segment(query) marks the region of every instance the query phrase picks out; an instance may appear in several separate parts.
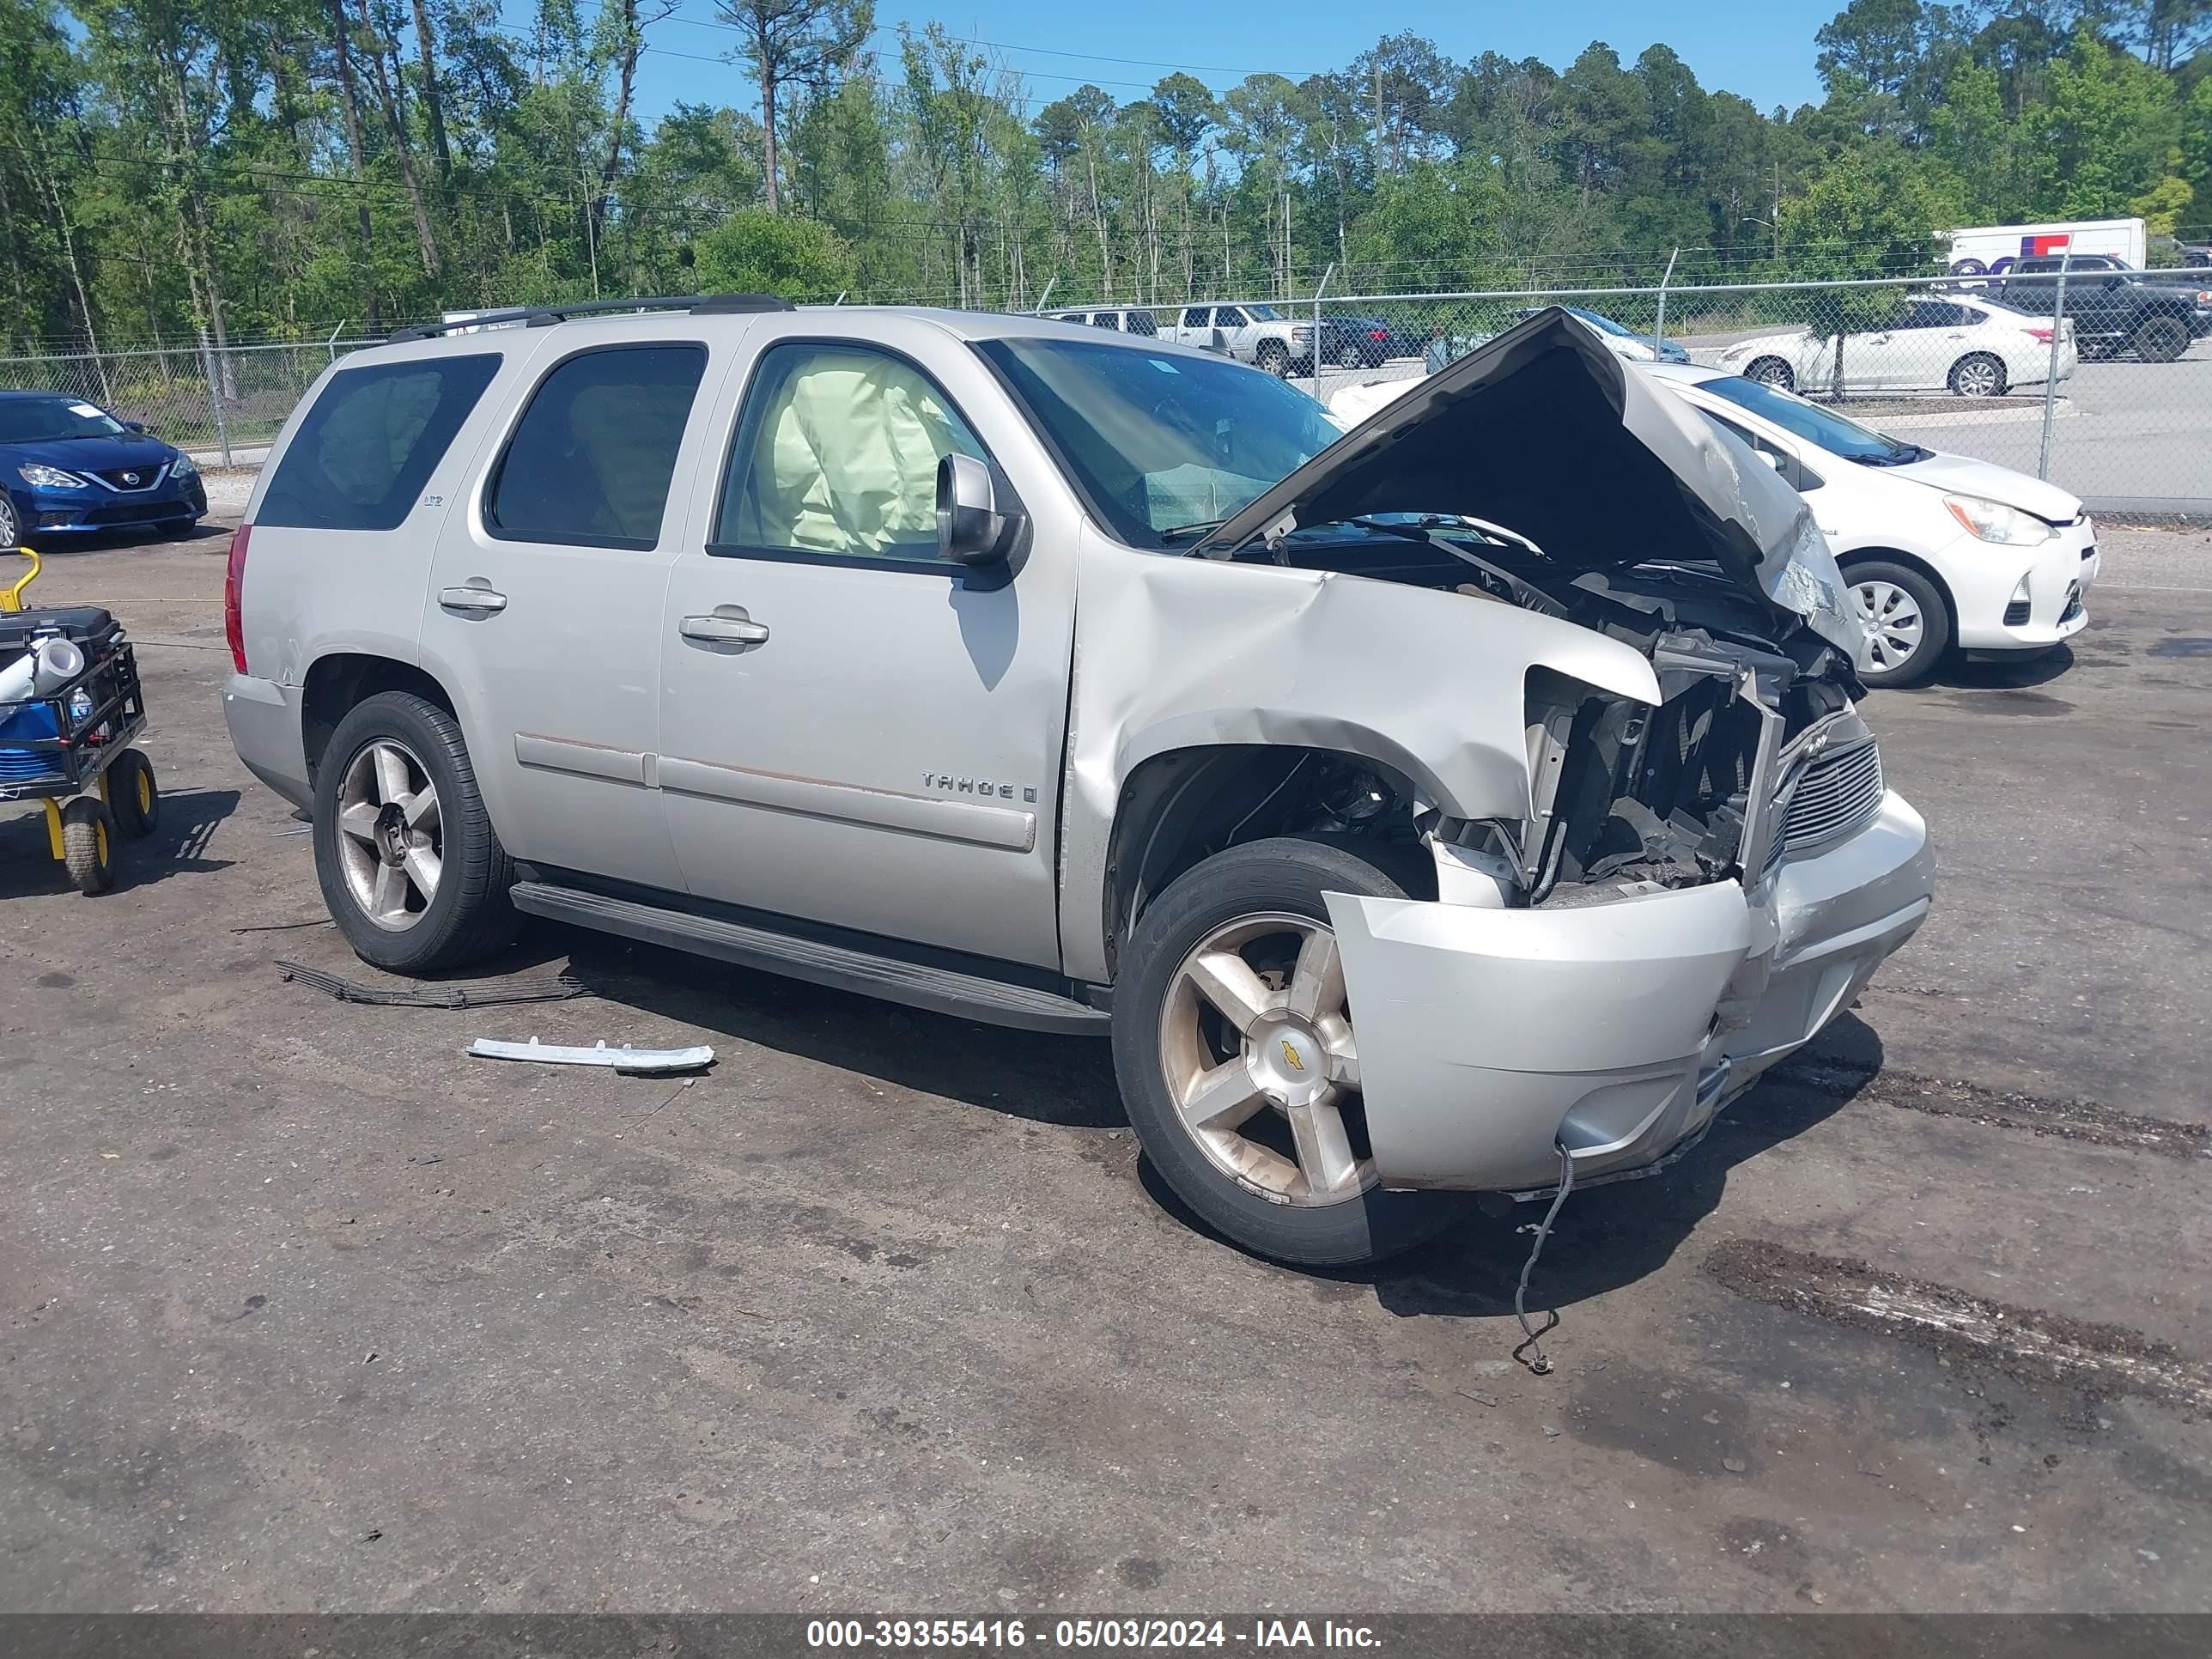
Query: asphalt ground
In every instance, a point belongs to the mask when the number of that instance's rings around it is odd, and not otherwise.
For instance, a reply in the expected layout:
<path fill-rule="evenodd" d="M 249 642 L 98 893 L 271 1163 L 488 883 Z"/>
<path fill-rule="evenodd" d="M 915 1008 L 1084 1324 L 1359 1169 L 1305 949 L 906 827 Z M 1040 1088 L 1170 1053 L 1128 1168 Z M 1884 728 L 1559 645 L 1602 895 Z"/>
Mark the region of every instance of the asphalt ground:
<path fill-rule="evenodd" d="M 1186 1224 L 1136 1154 L 1100 1044 L 1003 1032 L 549 927 L 497 968 L 576 973 L 592 998 L 465 1012 L 354 1006 L 283 978 L 280 957 L 374 982 L 324 921 L 303 825 L 238 765 L 220 726 L 222 540 L 57 556 L 36 597 L 111 604 L 139 641 L 166 816 L 103 898 L 66 891 L 34 812 L 0 815 L 0 1606 L 13 1610 L 758 1610 L 958 1613 L 1584 1608 L 2204 1610 L 2212 1601 L 2212 1180 L 2208 723 L 2212 723 L 2212 541 L 2113 531 L 2087 632 L 2040 664 L 1964 666 L 1927 690 L 1870 699 L 1890 777 L 1929 817 L 1943 868 L 1936 913 L 1850 1013 L 1662 1177 L 1575 1194 L 1534 1277 L 1553 1373 L 1516 1366 L 1510 1297 L 1528 1237 L 1487 1220 L 1379 1271 L 1315 1276 L 1259 1264 Z M 474 1036 L 715 1045 L 719 1063 L 693 1085 L 466 1059 Z"/>

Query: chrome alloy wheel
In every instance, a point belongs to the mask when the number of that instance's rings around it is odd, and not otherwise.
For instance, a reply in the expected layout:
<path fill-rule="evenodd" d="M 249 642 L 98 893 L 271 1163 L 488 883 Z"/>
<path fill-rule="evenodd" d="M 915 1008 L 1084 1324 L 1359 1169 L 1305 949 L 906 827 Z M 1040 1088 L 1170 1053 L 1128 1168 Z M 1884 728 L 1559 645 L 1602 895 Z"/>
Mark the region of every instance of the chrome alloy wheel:
<path fill-rule="evenodd" d="M 1294 914 L 1268 913 L 1239 918 L 1207 935 L 1185 957 L 1170 983 L 1161 1017 L 1159 1049 L 1168 1089 L 1185 1129 L 1214 1168 L 1272 1201 L 1307 1207 L 1341 1202 L 1375 1184 L 1373 1160 L 1362 1151 L 1358 1068 L 1340 961 L 1333 933 L 1325 924 Z"/>
<path fill-rule="evenodd" d="M 1902 669 L 1922 647 L 1925 622 L 1918 603 L 1903 587 L 1879 580 L 1856 583 L 1853 588 L 1859 617 L 1869 636 L 1874 663 L 1876 669 L 1887 672 Z"/>
<path fill-rule="evenodd" d="M 411 751 L 394 739 L 380 738 L 366 744 L 350 760 L 340 784 L 337 849 L 348 890 L 362 914 L 376 926 L 396 933 L 418 924 L 434 898 L 442 873 L 442 830 L 439 798 L 425 767 Z"/>
<path fill-rule="evenodd" d="M 2000 371 L 1996 362 L 1989 358 L 1977 356 L 1962 362 L 1953 373 L 1953 387 L 1959 395 L 1972 398 L 1985 398 L 1997 395 Z"/>

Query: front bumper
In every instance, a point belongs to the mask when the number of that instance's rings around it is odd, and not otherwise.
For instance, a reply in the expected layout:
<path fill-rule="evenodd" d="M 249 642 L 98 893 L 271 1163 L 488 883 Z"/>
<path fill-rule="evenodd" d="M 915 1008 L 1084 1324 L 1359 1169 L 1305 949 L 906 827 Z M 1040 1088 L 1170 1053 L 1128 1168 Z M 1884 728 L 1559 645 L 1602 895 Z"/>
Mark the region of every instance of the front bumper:
<path fill-rule="evenodd" d="M 1561 1143 L 1573 1155 L 1577 1181 L 1618 1176 L 1655 1164 L 1705 1128 L 1717 1108 L 1821 1030 L 1924 920 L 1933 891 L 1934 860 L 1920 816 L 1893 791 L 1862 829 L 1823 849 L 1783 863 L 1750 894 L 1732 881 L 1573 908 L 1520 910 L 1328 895 L 1357 1028 L 1369 1139 L 1381 1185 L 1510 1192 L 1556 1182 Z"/>
<path fill-rule="evenodd" d="M 64 535 L 118 532 L 150 525 L 179 526 L 198 521 L 208 512 L 204 485 L 197 473 L 179 481 L 164 476 L 157 485 L 140 492 L 114 489 L 96 484 L 71 489 L 27 488 L 10 489 L 23 538 Z"/>
<path fill-rule="evenodd" d="M 2032 651 L 2046 648 L 2070 637 L 2087 625 L 2084 600 L 2098 574 L 2100 562 L 2094 522 L 2086 514 L 2040 546 L 2029 550 L 2010 550 L 1964 538 L 1946 551 L 1943 568 L 1956 606 L 1957 644 L 1964 650 L 1980 652 Z"/>

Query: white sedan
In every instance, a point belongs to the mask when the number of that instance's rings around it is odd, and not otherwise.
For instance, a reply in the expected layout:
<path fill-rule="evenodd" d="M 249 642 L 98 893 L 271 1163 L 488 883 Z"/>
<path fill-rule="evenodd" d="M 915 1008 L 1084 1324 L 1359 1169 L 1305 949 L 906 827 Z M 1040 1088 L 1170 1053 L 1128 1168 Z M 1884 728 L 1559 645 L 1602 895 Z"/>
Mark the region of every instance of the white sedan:
<path fill-rule="evenodd" d="M 1971 295 L 1950 295 L 1903 297 L 1887 326 L 1841 336 L 1842 392 L 1948 391 L 1962 397 L 1999 397 L 2013 387 L 2045 383 L 2052 374 L 2051 322 Z M 1720 368 L 1769 385 L 1814 393 L 1837 391 L 1838 336 L 1809 330 L 1759 337 L 1729 346 L 1717 356 Z M 2062 381 L 2071 375 L 2078 362 L 2072 321 L 2063 320 L 2056 374 Z"/>
<path fill-rule="evenodd" d="M 1657 364 L 1641 367 L 1761 454 L 1805 497 L 1832 548 L 1869 635 L 1871 664 L 1859 677 L 1870 686 L 1903 686 L 1925 679 L 1953 648 L 1977 653 L 2034 654 L 2050 651 L 2087 625 L 2084 600 L 2100 568 L 2095 526 L 2077 497 L 2051 484 L 1987 462 L 1936 452 L 1875 432 L 1779 387 L 1708 368 Z"/>

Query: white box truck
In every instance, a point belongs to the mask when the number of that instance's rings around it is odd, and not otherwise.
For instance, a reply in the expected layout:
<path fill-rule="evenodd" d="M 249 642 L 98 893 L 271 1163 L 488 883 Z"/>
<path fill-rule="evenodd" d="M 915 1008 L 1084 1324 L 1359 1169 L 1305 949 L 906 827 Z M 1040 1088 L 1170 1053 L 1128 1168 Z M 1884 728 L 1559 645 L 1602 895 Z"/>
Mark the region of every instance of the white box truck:
<path fill-rule="evenodd" d="M 1948 270 L 1955 276 L 2003 276 L 2020 258 L 2047 256 L 2097 254 L 2115 257 L 2137 270 L 2144 268 L 2147 252 L 2146 224 L 2141 217 L 2082 222 L 2058 222 L 1955 229 L 1948 234 Z"/>

